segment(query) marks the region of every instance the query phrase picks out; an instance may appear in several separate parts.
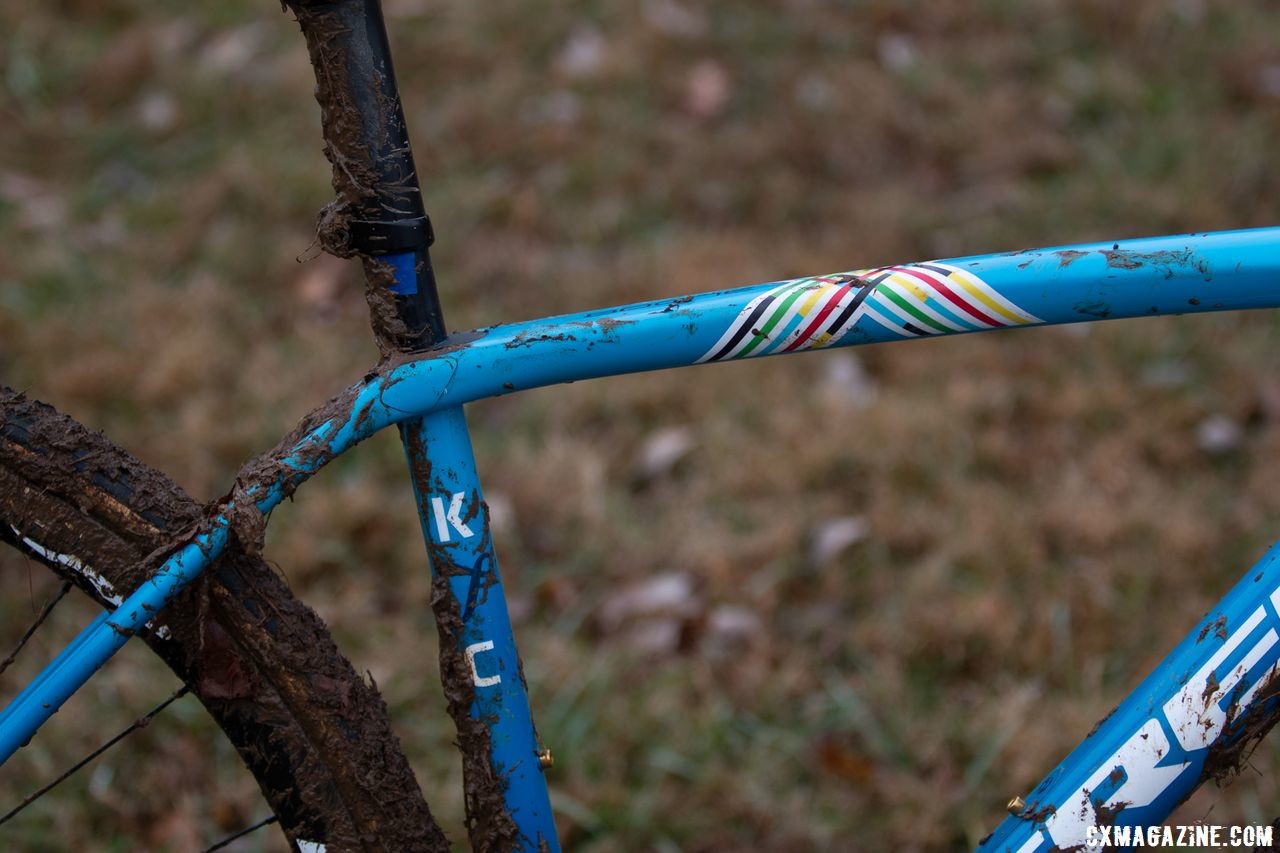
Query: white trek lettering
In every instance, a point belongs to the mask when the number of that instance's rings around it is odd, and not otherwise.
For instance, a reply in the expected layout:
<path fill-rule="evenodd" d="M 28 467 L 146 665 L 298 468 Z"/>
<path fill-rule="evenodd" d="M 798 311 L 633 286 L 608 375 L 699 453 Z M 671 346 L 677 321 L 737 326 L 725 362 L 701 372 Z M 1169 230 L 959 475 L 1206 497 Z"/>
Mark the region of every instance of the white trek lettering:
<path fill-rule="evenodd" d="M 486 640 L 466 647 L 464 651 L 475 686 L 482 687 L 494 686 L 501 683 L 501 676 L 496 674 L 492 676 L 482 677 L 478 674 L 475 662 L 475 658 L 478 653 L 494 649 L 494 642 Z"/>
<path fill-rule="evenodd" d="M 1188 751 L 1203 749 L 1215 740 L 1227 722 L 1227 713 L 1221 706 L 1221 700 L 1232 693 L 1237 684 L 1278 640 L 1276 631 L 1271 628 L 1233 669 L 1217 682 L 1215 671 L 1259 625 L 1266 616 L 1265 607 L 1259 607 L 1223 644 L 1182 689 L 1164 705 L 1163 709 L 1180 745 Z M 1237 700 L 1238 706 L 1244 706 L 1267 679 L 1259 680 Z"/>
<path fill-rule="evenodd" d="M 1162 765 L 1172 745 L 1158 717 L 1152 717 L 1117 750 L 1043 823 L 1052 843 L 1063 849 L 1081 845 L 1094 850 L 1109 827 L 1099 827 L 1099 815 L 1123 808 L 1142 808 L 1154 802 L 1192 762 Z M 1270 627 L 1219 682 L 1216 672 L 1269 617 L 1264 604 L 1241 623 L 1186 684 L 1160 708 L 1180 747 L 1187 752 L 1202 750 L 1215 741 L 1227 724 L 1227 712 L 1220 703 L 1230 696 L 1235 707 L 1244 708 L 1276 672 L 1276 666 L 1239 695 L 1235 693 L 1241 681 L 1280 641 L 1276 628 Z M 1045 840 L 1038 831 L 1021 848 L 1026 851 L 1037 850 Z M 1105 785 L 1119 783 L 1105 800 L 1092 796 Z M 1270 599 L 1280 616 L 1280 587 L 1270 593 Z"/>
<path fill-rule="evenodd" d="M 446 512 L 443 497 L 431 497 L 431 503 L 436 524 L 438 537 L 441 542 L 452 542 L 451 530 L 457 532 L 461 538 L 471 538 L 474 534 L 470 527 L 466 524 L 461 515 L 466 494 L 462 492 L 456 492 L 451 495 L 449 507 Z"/>

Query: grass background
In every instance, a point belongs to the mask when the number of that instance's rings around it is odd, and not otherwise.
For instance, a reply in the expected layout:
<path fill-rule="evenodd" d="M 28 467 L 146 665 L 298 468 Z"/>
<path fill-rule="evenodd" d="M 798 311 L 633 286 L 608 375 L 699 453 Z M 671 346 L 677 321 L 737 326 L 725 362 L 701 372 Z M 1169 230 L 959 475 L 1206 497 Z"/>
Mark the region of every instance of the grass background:
<path fill-rule="evenodd" d="M 1129 321 L 845 351 L 565 386 L 471 406 L 470 414 L 541 732 L 558 760 L 551 780 L 565 841 L 573 850 L 938 849 L 970 847 L 1141 678 L 1268 545 L 1280 519 L 1280 379 L 1272 313 Z M 458 328 L 839 269 L 1076 241 L 1273 224 L 1280 204 L 1274 153 L 1280 125 L 1280 16 L 1263 0 L 891 2 L 497 2 L 386 0 L 397 66 L 438 242 L 434 252 L 451 327 Z M 307 61 L 296 27 L 267 3 L 60 0 L 0 10 L 0 377 L 103 431 L 206 501 L 224 492 L 240 462 L 274 443 L 305 411 L 358 376 L 375 356 L 355 266 L 316 254 L 311 224 L 329 194 Z M 267 552 L 382 688 L 434 810 L 461 840 L 460 773 L 437 684 L 425 562 L 397 441 L 384 435 L 334 464 L 273 517 Z M 187 699 L 139 737 L 4 829 L 16 849 L 195 849 L 257 818 L 265 807 Z M 168 694 L 174 679 L 129 648 L 0 777 L 6 803 Z M 1280 751 L 1265 742 L 1240 782 L 1192 800 L 1176 820 L 1268 822 L 1276 816 Z M 5 637 L 16 636 L 54 586 L 40 570 L 3 553 Z M 65 606 L 24 663 L 29 671 L 89 616 Z M 277 849 L 264 832 L 237 849 Z"/>

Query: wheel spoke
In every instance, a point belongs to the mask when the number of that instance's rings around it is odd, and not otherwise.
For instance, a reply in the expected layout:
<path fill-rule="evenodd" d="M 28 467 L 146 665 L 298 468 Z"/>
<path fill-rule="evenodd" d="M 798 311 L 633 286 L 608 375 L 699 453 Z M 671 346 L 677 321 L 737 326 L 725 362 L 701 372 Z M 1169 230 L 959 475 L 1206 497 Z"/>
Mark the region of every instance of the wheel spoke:
<path fill-rule="evenodd" d="M 230 835 L 211 846 L 205 849 L 204 853 L 210 853 L 223 848 L 236 840 L 252 833 L 264 827 L 277 822 L 279 818 L 275 815 L 271 815 L 255 824 Z"/>
<path fill-rule="evenodd" d="M 0 675 L 4 672 L 14 661 L 25 645 L 72 587 L 71 581 L 64 581 L 59 591 L 54 598 L 45 604 L 36 618 L 23 635 L 13 650 L 0 664 Z"/>
<path fill-rule="evenodd" d="M 175 701 L 190 692 L 190 687 L 184 684 L 170 696 L 146 714 L 136 720 L 128 727 L 90 753 L 58 777 L 28 796 L 20 803 L 0 818 L 0 825 L 4 824 L 120 741 L 138 729 L 146 727 L 152 719 Z"/>

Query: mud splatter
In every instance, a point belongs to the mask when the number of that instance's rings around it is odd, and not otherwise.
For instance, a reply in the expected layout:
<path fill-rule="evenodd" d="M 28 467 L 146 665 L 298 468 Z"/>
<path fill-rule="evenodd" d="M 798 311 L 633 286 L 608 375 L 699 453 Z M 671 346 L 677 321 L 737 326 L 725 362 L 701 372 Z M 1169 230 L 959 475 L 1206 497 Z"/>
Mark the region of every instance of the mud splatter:
<path fill-rule="evenodd" d="M 1145 263 L 1132 252 L 1116 250 L 1102 251 L 1108 267 L 1129 270 L 1138 269 Z"/>
<path fill-rule="evenodd" d="M 1227 620 L 1225 615 L 1220 615 L 1215 621 L 1205 624 L 1197 636 L 1197 642 L 1203 641 L 1211 632 L 1218 638 L 1223 640 L 1227 639 L 1228 634 L 1227 627 Z"/>
<path fill-rule="evenodd" d="M 260 555 L 265 544 L 266 519 L 241 484 L 237 483 L 232 492 L 229 513 L 230 531 L 240 549 L 245 553 L 252 556 Z"/>
<path fill-rule="evenodd" d="M 1191 271 L 1207 278 L 1212 274 L 1208 263 L 1190 249 L 1144 252 L 1122 249 L 1116 244 L 1113 249 L 1102 251 L 1108 267 L 1127 270 L 1137 269 L 1143 266 L 1150 265 L 1162 270 L 1167 278 L 1171 278 L 1176 274 L 1185 274 Z"/>
<path fill-rule="evenodd" d="M 473 848 L 477 850 L 509 850 L 518 845 L 521 835 L 506 806 L 503 793 L 504 781 L 490 762 L 490 733 L 486 721 L 472 716 L 471 711 L 475 696 L 470 668 L 461 647 L 464 625 L 457 602 L 449 586 L 450 571 L 440 564 L 435 564 L 431 603 L 439 635 L 440 670 L 449 713 L 456 725 L 459 748 L 462 752 L 468 835 Z"/>
<path fill-rule="evenodd" d="M 1111 709 L 1106 715 L 1097 721 L 1088 733 L 1086 737 L 1091 737 L 1117 712 L 1119 705 Z"/>
<path fill-rule="evenodd" d="M 462 649 L 465 622 L 459 604 L 450 587 L 450 577 L 469 576 L 474 572 L 452 560 L 448 548 L 436 543 L 429 543 L 428 548 L 433 574 L 431 606 L 435 616 L 439 638 L 440 671 L 449 714 L 454 721 L 463 762 L 465 802 L 469 840 L 475 850 L 504 850 L 516 847 L 521 835 L 505 804 L 503 778 L 490 762 L 491 743 L 489 726 L 485 720 L 474 718 L 470 713 L 476 697 L 470 666 Z M 414 486 L 419 496 L 432 494 L 432 468 L 419 430 L 401 426 L 401 433 L 407 449 Z M 484 516 L 484 531 L 489 529 L 488 507 L 472 494 L 467 521 L 482 512 Z M 490 567 L 484 582 L 484 589 L 497 581 L 496 575 Z M 478 592 L 474 577 L 469 600 Z"/>
<path fill-rule="evenodd" d="M 1025 810 L 1016 816 L 1020 819 L 1036 823 L 1043 823 L 1056 813 L 1056 807 L 1050 803 L 1040 807 L 1037 802 L 1033 802 L 1027 806 Z"/>
<path fill-rule="evenodd" d="M 1208 709 L 1210 705 L 1213 701 L 1220 687 L 1220 685 L 1215 672 L 1210 672 L 1206 680 L 1204 689 L 1201 696 L 1205 709 Z"/>
<path fill-rule="evenodd" d="M 146 630 L 140 636 L 195 692 L 241 754 L 290 839 L 324 840 L 332 850 L 448 850 L 448 842 L 430 814 L 389 724 L 384 701 L 341 656 L 319 617 L 294 598 L 280 577 L 261 559 L 234 550 L 154 617 L 154 624 L 167 626 L 166 636 Z M 46 552 L 74 556 L 106 579 L 118 593 L 127 595 L 147 578 L 167 553 L 194 534 L 208 514 L 174 483 L 73 420 L 8 389 L 0 388 L 0 538 L 23 547 L 9 525 L 38 540 Z M 74 582 L 105 606 L 100 584 L 86 574 L 27 548 L 27 552 Z"/>
<path fill-rule="evenodd" d="M 317 239 L 324 250 L 345 259 L 361 254 L 366 279 L 366 295 L 376 342 L 383 357 L 412 338 L 397 308 L 390 286 L 395 278 L 390 265 L 374 256 L 359 253 L 352 234 L 353 221 L 411 218 L 422 215 L 420 193 L 407 148 L 400 104 L 378 90 L 377 102 L 367 113 L 361 111 L 351 86 L 368 84 L 369 73 L 381 80 L 381 71 L 367 69 L 353 80 L 347 59 L 351 55 L 345 42 L 351 31 L 343 16 L 350 13 L 339 4 L 286 0 L 285 7 L 293 12 L 305 38 L 316 79 L 315 97 L 320 107 L 325 156 L 332 166 L 332 184 L 337 197 L 320 211 L 317 220 Z M 387 139 L 383 158 L 366 143 L 370 138 Z M 409 165 L 402 168 L 396 165 L 404 159 Z"/>
<path fill-rule="evenodd" d="M 1099 319 L 1106 319 L 1110 317 L 1112 312 L 1111 307 L 1108 303 L 1096 301 L 1076 303 L 1073 308 L 1077 313 L 1095 317 Z"/>
<path fill-rule="evenodd" d="M 366 278 L 366 300 L 369 307 L 371 324 L 379 351 L 384 358 L 400 350 L 400 342 L 408 340 L 412 335 L 401 316 L 390 287 L 395 281 L 394 269 L 389 263 L 377 257 L 361 256 Z"/>
<path fill-rule="evenodd" d="M 1280 671 L 1273 669 L 1253 698 L 1247 713 L 1240 715 L 1237 703 L 1233 701 L 1227 711 L 1227 721 L 1219 738 L 1210 746 L 1201 775 L 1202 780 L 1212 779 L 1220 784 L 1238 774 L 1247 763 L 1254 749 L 1280 718 L 1280 704 L 1275 700 L 1280 694 Z"/>
<path fill-rule="evenodd" d="M 515 349 L 531 345 L 538 342 L 555 341 L 562 342 L 575 340 L 572 336 L 566 333 L 548 334 L 543 334 L 521 333 L 514 337 L 503 346 L 507 349 Z"/>
<path fill-rule="evenodd" d="M 1130 805 L 1128 802 L 1122 801 L 1109 805 L 1103 803 L 1095 802 L 1091 799 L 1096 823 L 1099 826 L 1104 826 L 1113 825 L 1119 813 Z"/>
<path fill-rule="evenodd" d="M 376 195 L 377 174 L 371 166 L 369 152 L 362 142 L 363 130 L 360 113 L 351 98 L 346 64 L 340 60 L 341 52 L 336 43 L 349 31 L 330 4 L 311 4 L 295 1 L 283 3 L 295 16 L 304 36 L 316 80 L 315 96 L 320 108 L 325 157 L 332 164 L 332 184 L 338 197 L 321 209 L 317 219 L 317 237 L 325 250 L 339 257 L 350 258 L 356 253 L 351 244 L 350 222 L 356 210 Z"/>

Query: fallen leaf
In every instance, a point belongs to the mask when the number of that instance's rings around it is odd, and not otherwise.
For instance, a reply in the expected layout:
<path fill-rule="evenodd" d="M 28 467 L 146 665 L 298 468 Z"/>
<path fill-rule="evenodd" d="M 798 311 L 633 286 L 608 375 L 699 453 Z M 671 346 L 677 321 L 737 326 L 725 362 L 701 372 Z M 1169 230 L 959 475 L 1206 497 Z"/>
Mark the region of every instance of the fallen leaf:
<path fill-rule="evenodd" d="M 686 112 L 700 119 L 710 119 L 720 114 L 727 105 L 731 92 L 731 81 L 728 73 L 721 63 L 708 59 L 697 63 L 691 70 L 687 78 L 685 88 L 684 107 Z"/>
<path fill-rule="evenodd" d="M 683 617 L 691 615 L 701 609 L 701 603 L 695 592 L 693 580 L 687 575 L 682 573 L 664 573 L 626 587 L 615 593 L 604 603 L 599 612 L 599 621 L 602 628 L 613 631 L 627 621 L 644 617 L 667 616 Z"/>
<path fill-rule="evenodd" d="M 818 523 L 814 530 L 810 552 L 810 559 L 814 566 L 820 567 L 828 564 L 851 546 L 865 539 L 869 533 L 871 527 L 864 516 L 846 516 L 824 520 Z"/>
<path fill-rule="evenodd" d="M 562 73 L 575 78 L 583 78 L 592 76 L 599 72 L 603 66 L 607 51 L 607 44 L 601 32 L 595 27 L 589 24 L 575 27 L 562 47 L 556 60 L 556 66 Z"/>
<path fill-rule="evenodd" d="M 646 439 L 639 452 L 638 470 L 641 476 L 647 479 L 654 479 L 668 474 L 680 460 L 684 458 L 695 445 L 692 431 L 686 427 L 668 427 L 658 430 Z"/>
<path fill-rule="evenodd" d="M 1206 418 L 1197 426 L 1196 433 L 1197 444 L 1200 449 L 1212 455 L 1221 455 L 1238 449 L 1242 442 L 1243 430 L 1236 421 L 1225 415 L 1218 414 Z"/>

